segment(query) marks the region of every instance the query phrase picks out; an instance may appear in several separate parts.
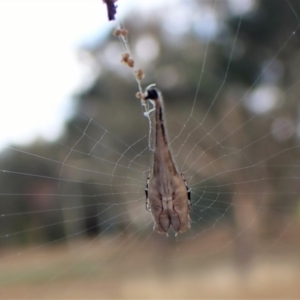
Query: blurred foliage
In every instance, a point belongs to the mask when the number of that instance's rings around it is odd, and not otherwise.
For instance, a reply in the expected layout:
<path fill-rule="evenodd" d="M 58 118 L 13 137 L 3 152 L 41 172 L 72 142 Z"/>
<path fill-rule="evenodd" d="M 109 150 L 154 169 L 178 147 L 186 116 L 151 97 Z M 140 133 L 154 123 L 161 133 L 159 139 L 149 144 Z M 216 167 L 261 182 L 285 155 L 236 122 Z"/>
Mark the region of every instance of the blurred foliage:
<path fill-rule="evenodd" d="M 183 134 L 172 142 L 172 146 L 178 165 L 188 169 L 187 178 L 192 177 L 193 201 L 196 205 L 196 226 L 201 227 L 220 219 L 234 221 L 240 231 L 257 217 L 257 209 L 264 207 L 261 218 L 257 218 L 261 232 L 278 232 L 278 219 L 294 215 L 300 189 L 297 183 L 299 160 L 299 137 L 296 133 L 296 127 L 299 122 L 298 82 L 299 40 L 299 26 L 300 2 L 275 0 L 256 0 L 254 9 L 242 15 L 234 13 L 227 1 L 189 1 L 183 5 L 192 18 L 189 30 L 184 31 L 168 26 L 168 14 L 172 14 L 175 8 L 165 11 L 153 11 L 147 16 L 136 10 L 130 11 L 125 23 L 129 31 L 129 44 L 132 48 L 134 57 L 138 57 L 137 45 L 144 38 L 153 38 L 160 52 L 151 60 L 142 60 L 142 67 L 146 73 L 145 86 L 155 81 L 164 94 L 169 132 L 171 141 L 183 129 Z M 130 212 L 136 210 L 129 202 L 135 199 L 144 204 L 143 188 L 132 165 L 138 170 L 146 171 L 151 162 L 151 154 L 147 150 L 147 138 L 148 126 L 138 102 L 134 97 L 137 87 L 132 74 L 123 66 L 119 64 L 119 54 L 115 55 L 115 48 L 122 50 L 115 36 L 110 36 L 105 40 L 80 50 L 81 55 L 89 57 L 96 72 L 95 79 L 89 87 L 74 97 L 75 114 L 68 122 L 64 136 L 56 143 L 50 144 L 36 143 L 28 147 L 1 152 L 0 168 L 11 172 L 1 172 L 1 213 L 10 217 L 0 219 L 2 234 L 11 234 L 8 240 L 20 242 L 54 240 L 115 230 L 133 230 L 140 221 Z M 280 101 L 272 110 L 262 113 L 254 113 L 245 104 L 248 96 L 258 88 L 265 85 L 276 86 L 280 94 Z M 198 29 L 201 13 L 205 8 L 215 12 L 219 30 L 216 36 L 200 36 Z M 272 134 L 275 121 L 287 120 L 292 127 L 292 133 L 285 138 L 279 139 Z M 42 232 L 30 231 L 31 227 L 40 227 Z M 195 99 L 194 115 L 189 115 Z M 33 213 L 40 210 L 46 211 L 43 215 Z M 0 244 L 8 241 L 2 238 Z"/>

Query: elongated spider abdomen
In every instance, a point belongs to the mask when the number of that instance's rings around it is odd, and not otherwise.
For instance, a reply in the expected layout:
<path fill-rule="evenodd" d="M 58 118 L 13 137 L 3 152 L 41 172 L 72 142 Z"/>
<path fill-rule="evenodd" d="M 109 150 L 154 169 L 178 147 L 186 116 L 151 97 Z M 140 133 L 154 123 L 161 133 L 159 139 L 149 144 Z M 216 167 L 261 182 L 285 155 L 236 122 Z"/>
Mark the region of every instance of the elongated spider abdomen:
<path fill-rule="evenodd" d="M 187 186 L 183 175 L 178 172 L 169 148 L 166 129 L 164 121 L 163 100 L 161 93 L 152 85 L 146 89 L 144 96 L 144 100 L 148 100 L 152 102 L 154 107 L 151 111 L 155 111 L 155 145 L 153 161 L 153 168 L 148 177 L 145 191 L 146 195 L 146 209 L 151 212 L 154 222 L 154 230 L 161 233 L 167 233 L 171 226 L 176 233 L 185 232 L 190 226 L 190 220 L 189 213 L 191 205 L 190 196 L 190 190 Z"/>

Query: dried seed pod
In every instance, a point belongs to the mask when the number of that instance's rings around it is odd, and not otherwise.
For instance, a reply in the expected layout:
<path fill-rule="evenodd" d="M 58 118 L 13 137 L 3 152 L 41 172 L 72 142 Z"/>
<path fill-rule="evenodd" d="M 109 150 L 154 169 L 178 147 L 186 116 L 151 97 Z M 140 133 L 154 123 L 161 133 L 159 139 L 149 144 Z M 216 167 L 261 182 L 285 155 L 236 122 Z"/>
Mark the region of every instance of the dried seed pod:
<path fill-rule="evenodd" d="M 130 54 L 126 52 L 124 53 L 122 53 L 122 55 L 121 62 L 127 64 L 130 57 Z"/>
<path fill-rule="evenodd" d="M 121 30 L 119 29 L 115 29 L 113 33 L 113 35 L 119 37 L 121 34 Z"/>
<path fill-rule="evenodd" d="M 128 30 L 124 27 L 122 28 L 121 28 L 120 32 L 121 30 L 121 35 L 124 36 L 128 36 Z"/>
<path fill-rule="evenodd" d="M 141 99 L 145 98 L 144 97 L 144 96 L 141 92 L 137 92 L 136 94 L 136 98 Z"/>
<path fill-rule="evenodd" d="M 142 71 L 144 70 L 139 69 L 135 71 L 137 81 L 138 80 L 142 80 L 145 76 L 144 72 Z"/>
<path fill-rule="evenodd" d="M 135 67 L 134 66 L 134 60 L 131 58 L 129 58 L 127 62 L 127 65 L 131 68 Z"/>
<path fill-rule="evenodd" d="M 131 57 L 130 59 L 130 54 L 128 53 L 122 53 L 122 57 L 121 62 L 127 65 L 128 67 L 133 68 L 134 66 L 134 61 Z"/>

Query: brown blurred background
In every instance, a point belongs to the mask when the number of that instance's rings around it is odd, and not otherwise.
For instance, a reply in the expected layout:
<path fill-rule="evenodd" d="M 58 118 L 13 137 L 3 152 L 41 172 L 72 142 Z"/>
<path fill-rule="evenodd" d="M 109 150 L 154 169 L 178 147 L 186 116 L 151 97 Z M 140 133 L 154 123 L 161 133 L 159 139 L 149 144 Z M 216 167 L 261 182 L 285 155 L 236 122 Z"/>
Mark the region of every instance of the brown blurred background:
<path fill-rule="evenodd" d="M 65 133 L 57 142 L 49 143 L 40 140 L 26 147 L 12 146 L 0 153 L 0 189 L 1 193 L 0 210 L 0 298 L 268 298 L 300 298 L 300 264 L 300 232 L 299 179 L 300 147 L 299 90 L 300 1 L 264 0 L 243 1 L 243 6 L 236 1 L 176 1 L 172 5 L 140 11 L 138 5 L 129 11 L 124 23 L 129 32 L 129 45 L 136 62 L 147 74 L 143 86 L 155 82 L 164 95 L 168 132 L 173 154 L 179 168 L 185 175 L 192 190 L 192 229 L 184 235 L 166 237 L 153 232 L 151 218 L 145 209 L 144 189 L 152 155 L 148 148 L 148 124 L 139 102 L 135 97 L 137 86 L 132 73 L 119 63 L 122 44 L 108 31 L 106 39 L 78 49 L 78 57 L 93 71 L 94 79 L 89 87 L 74 95 L 74 114 L 67 124 Z"/>

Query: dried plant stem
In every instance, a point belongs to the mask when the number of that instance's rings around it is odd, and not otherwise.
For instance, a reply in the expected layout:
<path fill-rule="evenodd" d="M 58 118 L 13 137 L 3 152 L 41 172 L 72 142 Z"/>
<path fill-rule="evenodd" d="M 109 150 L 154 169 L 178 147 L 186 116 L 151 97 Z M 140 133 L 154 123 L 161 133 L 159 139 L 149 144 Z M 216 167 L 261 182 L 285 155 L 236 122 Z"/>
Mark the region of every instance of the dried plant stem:
<path fill-rule="evenodd" d="M 132 56 L 128 41 L 128 34 L 129 32 L 121 22 L 114 31 L 114 35 L 118 37 L 122 46 L 123 51 L 121 61 L 123 63 L 133 70 L 138 87 L 139 92 L 136 95 L 137 98 L 139 98 L 144 109 L 144 116 L 147 117 L 149 124 L 148 142 L 148 146 L 151 151 L 154 151 L 152 144 L 152 126 L 151 115 L 150 115 L 153 110 L 149 108 L 149 102 L 144 100 L 144 92 L 142 86 L 141 80 L 145 77 L 144 71 L 142 69 L 138 69 L 134 68 L 135 66 L 135 62 Z"/>

